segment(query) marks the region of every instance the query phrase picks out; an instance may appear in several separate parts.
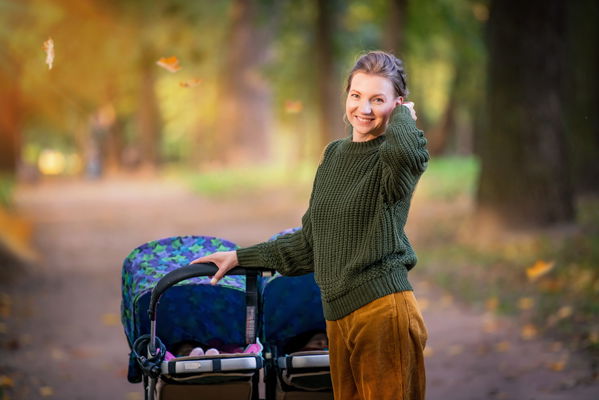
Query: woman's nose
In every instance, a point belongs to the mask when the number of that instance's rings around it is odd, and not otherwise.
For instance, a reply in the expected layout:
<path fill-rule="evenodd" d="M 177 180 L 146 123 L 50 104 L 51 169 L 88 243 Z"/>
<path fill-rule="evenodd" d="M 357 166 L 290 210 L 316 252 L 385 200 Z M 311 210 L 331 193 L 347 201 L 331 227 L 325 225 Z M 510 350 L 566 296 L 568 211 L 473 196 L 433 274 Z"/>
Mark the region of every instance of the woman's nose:
<path fill-rule="evenodd" d="M 361 113 L 366 114 L 370 114 L 371 110 L 370 103 L 367 101 L 364 101 L 360 102 L 358 109 L 360 112 Z"/>

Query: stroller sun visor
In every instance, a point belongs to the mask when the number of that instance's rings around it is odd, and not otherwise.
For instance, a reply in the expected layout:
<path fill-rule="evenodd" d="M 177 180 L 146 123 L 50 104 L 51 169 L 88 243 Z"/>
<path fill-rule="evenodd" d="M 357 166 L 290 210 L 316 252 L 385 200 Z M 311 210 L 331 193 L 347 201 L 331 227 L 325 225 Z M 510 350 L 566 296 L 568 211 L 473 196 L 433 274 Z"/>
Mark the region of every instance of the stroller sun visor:
<path fill-rule="evenodd" d="M 239 344 L 244 342 L 245 322 L 245 276 L 225 276 L 217 286 L 212 286 L 208 277 L 192 278 L 179 283 L 166 292 L 159 302 L 157 313 L 158 335 L 167 347 L 177 342 L 201 338 L 214 344 Z M 124 261 L 122 277 L 122 321 L 126 335 L 130 345 L 141 335 L 149 333 L 149 318 L 147 313 L 152 289 L 160 279 L 170 271 L 185 266 L 198 257 L 220 251 L 228 251 L 238 249 L 234 243 L 214 237 L 198 236 L 176 236 L 146 243 L 133 250 Z"/>

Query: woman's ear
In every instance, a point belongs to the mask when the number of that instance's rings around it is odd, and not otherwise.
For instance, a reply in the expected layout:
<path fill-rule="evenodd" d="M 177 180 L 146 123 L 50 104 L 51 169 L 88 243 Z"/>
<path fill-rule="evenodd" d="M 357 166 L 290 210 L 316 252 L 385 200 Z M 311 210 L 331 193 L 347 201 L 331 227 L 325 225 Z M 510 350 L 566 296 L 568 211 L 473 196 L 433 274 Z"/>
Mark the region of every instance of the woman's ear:
<path fill-rule="evenodd" d="M 398 106 L 403 104 L 404 100 L 405 99 L 401 96 L 400 96 L 396 98 L 395 102 L 395 106 Z"/>

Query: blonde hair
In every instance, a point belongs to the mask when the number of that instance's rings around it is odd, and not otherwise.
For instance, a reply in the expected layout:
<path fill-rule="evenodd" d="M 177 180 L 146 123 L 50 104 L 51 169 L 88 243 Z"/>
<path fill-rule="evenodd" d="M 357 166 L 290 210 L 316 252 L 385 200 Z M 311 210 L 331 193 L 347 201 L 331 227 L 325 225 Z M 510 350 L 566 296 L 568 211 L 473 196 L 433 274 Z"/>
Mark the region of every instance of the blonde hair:
<path fill-rule="evenodd" d="M 356 63 L 350 72 L 347 80 L 346 93 L 350 90 L 352 80 L 355 74 L 359 72 L 385 77 L 391 81 L 394 87 L 397 96 L 407 97 L 408 93 L 406 78 L 403 62 L 392 54 L 382 51 L 371 51 L 360 56 Z"/>

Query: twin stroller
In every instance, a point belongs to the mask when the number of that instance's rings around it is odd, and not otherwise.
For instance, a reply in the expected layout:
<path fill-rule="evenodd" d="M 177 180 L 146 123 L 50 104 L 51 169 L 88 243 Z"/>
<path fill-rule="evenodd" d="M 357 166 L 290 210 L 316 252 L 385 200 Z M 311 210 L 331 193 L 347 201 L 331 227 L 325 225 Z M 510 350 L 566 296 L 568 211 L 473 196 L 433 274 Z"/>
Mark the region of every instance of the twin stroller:
<path fill-rule="evenodd" d="M 319 291 L 312 274 L 296 277 L 284 277 L 266 270 L 235 268 L 215 286 L 210 284 L 210 278 L 217 270 L 213 264 L 187 264 L 195 258 L 219 251 L 236 250 L 236 244 L 219 238 L 200 236 L 179 236 L 146 243 L 133 250 L 124 261 L 122 281 L 122 323 L 131 349 L 128 378 L 131 383 L 144 382 L 145 399 L 177 399 L 318 400 L 333 399 L 327 349 L 306 345 L 311 337 L 325 336 L 325 326 Z M 219 350 L 196 353 L 189 350 L 193 346 L 211 347 Z"/>

